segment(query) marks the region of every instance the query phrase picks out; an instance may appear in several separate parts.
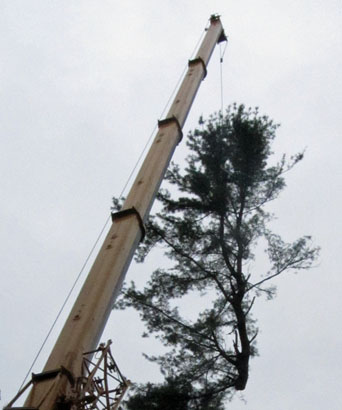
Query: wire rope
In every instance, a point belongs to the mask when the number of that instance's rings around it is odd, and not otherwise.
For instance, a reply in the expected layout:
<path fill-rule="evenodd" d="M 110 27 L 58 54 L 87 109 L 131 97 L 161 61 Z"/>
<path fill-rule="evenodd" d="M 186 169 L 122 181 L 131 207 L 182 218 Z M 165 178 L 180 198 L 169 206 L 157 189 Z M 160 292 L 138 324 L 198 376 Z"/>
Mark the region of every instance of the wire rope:
<path fill-rule="evenodd" d="M 222 120 L 223 122 L 223 111 L 224 101 L 223 82 L 223 62 L 224 54 L 225 54 L 228 42 L 228 40 L 225 41 L 225 46 L 222 52 L 222 43 L 219 43 L 220 51 L 219 55 L 220 61 L 220 90 L 221 106 L 221 110 Z"/>
<path fill-rule="evenodd" d="M 119 199 L 121 199 L 123 194 L 127 187 L 130 181 L 146 150 L 151 141 L 152 137 L 153 137 L 157 127 L 157 123 L 153 129 L 150 135 L 131 172 L 129 175 L 120 195 Z M 185 65 L 183 70 L 176 83 L 159 117 L 159 119 L 163 117 L 166 111 L 180 84 L 184 77 L 185 73 L 188 69 L 188 65 Z M 207 28 L 205 28 L 202 32 L 191 54 L 190 60 L 193 58 L 204 36 L 205 32 Z"/>
<path fill-rule="evenodd" d="M 24 385 L 29 375 L 37 361 L 51 334 L 66 305 L 70 298 L 72 293 L 85 269 L 108 224 L 111 218 L 110 214 L 106 220 L 87 256 L 62 305 L 57 314 L 44 339 L 23 381 L 18 391 L 20 392 Z M 123 187 L 120 194 L 119 199 L 121 199 L 139 164 L 146 150 L 149 145 L 158 125 L 156 124 L 153 129 L 136 162 Z M 178 88 L 188 67 L 189 66 L 185 66 L 174 88 L 161 113 L 160 118 L 162 118 Z M 205 28 L 191 54 L 191 58 L 195 54 L 207 28 Z"/>
<path fill-rule="evenodd" d="M 28 377 L 40 355 L 40 354 L 46 343 L 56 324 L 63 311 L 65 306 L 69 300 L 72 293 L 81 276 L 101 237 L 108 223 L 110 216 L 109 216 L 106 221 L 104 225 L 96 239 L 77 276 L 62 305 L 57 314 L 57 315 L 48 331 L 46 336 L 33 361 L 19 389 L 19 392 L 24 385 Z"/>

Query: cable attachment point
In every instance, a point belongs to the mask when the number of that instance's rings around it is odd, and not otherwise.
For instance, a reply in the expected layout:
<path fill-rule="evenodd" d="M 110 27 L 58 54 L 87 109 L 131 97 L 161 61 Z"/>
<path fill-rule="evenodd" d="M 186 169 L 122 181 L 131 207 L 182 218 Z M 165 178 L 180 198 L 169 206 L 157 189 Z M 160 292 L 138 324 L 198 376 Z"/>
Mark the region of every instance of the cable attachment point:
<path fill-rule="evenodd" d="M 215 13 L 211 15 L 209 19 L 210 22 L 212 23 L 220 20 L 221 15 L 220 15 L 216 13 Z"/>
<path fill-rule="evenodd" d="M 140 214 L 136 209 L 137 208 L 133 207 L 131 208 L 125 209 L 111 214 L 112 221 L 114 222 L 114 221 L 123 217 L 131 215 L 135 215 L 137 217 L 139 224 L 141 232 L 141 237 L 140 241 L 141 243 L 144 239 L 146 232 L 145 226 Z"/>
<path fill-rule="evenodd" d="M 224 42 L 227 41 L 228 43 L 228 38 L 225 34 L 224 30 L 223 29 L 217 42 L 218 43 Z"/>

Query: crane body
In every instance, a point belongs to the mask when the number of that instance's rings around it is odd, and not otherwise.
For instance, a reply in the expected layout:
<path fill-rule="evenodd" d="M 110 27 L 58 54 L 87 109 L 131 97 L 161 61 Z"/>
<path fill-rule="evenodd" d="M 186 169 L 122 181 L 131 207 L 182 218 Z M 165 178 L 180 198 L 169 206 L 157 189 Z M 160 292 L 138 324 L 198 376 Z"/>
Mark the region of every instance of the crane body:
<path fill-rule="evenodd" d="M 81 379 L 86 384 L 83 365 L 85 351 L 92 357 L 96 349 L 116 298 L 120 290 L 133 255 L 144 234 L 144 224 L 147 219 L 154 200 L 174 151 L 182 136 L 182 129 L 200 84 L 206 73 L 206 67 L 216 44 L 226 39 L 219 16 L 212 16 L 204 38 L 195 58 L 189 61 L 188 70 L 169 110 L 166 118 L 158 123 L 159 129 L 121 210 L 113 215 L 113 222 L 84 284 L 78 296 L 43 370 L 40 374 L 34 375 L 29 385 L 31 389 L 22 409 L 56 410 L 85 409 L 89 408 L 84 397 L 76 397 L 75 390 Z M 112 410 L 118 407 L 108 402 L 105 409 Z M 14 409 L 14 400 L 6 407 Z M 102 345 L 101 353 L 107 348 Z"/>

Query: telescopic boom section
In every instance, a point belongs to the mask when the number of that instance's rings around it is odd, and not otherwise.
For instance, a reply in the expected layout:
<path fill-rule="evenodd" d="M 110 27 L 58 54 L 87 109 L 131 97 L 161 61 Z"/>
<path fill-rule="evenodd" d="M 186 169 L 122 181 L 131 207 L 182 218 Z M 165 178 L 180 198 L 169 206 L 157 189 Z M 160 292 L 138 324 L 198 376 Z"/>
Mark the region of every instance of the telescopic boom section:
<path fill-rule="evenodd" d="M 211 16 L 210 25 L 195 58 L 189 62 L 189 68 L 166 118 L 159 122 L 159 130 L 129 193 L 121 211 L 113 215 L 113 222 L 95 261 L 45 366 L 40 378 L 36 376 L 30 393 L 24 406 L 41 410 L 70 409 L 73 404 L 68 398 L 72 396 L 73 383 L 82 377 L 82 362 L 83 354 L 96 348 L 116 298 L 121 288 L 126 272 L 138 245 L 144 234 L 144 225 L 173 153 L 182 136 L 182 129 L 200 84 L 206 73 L 206 66 L 217 43 L 226 39 L 219 16 Z"/>

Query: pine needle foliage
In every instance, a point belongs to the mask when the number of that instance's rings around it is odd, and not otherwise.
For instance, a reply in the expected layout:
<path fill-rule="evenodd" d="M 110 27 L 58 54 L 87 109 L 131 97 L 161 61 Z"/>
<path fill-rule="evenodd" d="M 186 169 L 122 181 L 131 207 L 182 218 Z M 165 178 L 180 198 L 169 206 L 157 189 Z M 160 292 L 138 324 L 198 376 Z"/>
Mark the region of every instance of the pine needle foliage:
<path fill-rule="evenodd" d="M 178 392 L 187 396 L 186 407 L 173 405 L 173 409 L 205 409 L 205 403 L 215 403 L 214 408 L 219 409 L 223 399 L 229 397 L 233 391 L 245 389 L 249 374 L 249 361 L 257 353 L 256 340 L 258 331 L 252 314 L 254 299 L 263 294 L 272 299 L 275 292 L 274 279 L 286 271 L 297 271 L 309 268 L 317 257 L 318 248 L 312 246 L 310 237 L 305 235 L 292 243 L 285 243 L 281 237 L 271 232 L 267 225 L 272 216 L 267 210 L 267 204 L 277 198 L 285 186 L 284 175 L 303 158 L 303 153 L 288 158 L 284 155 L 278 163 L 270 166 L 271 146 L 278 126 L 266 116 L 259 115 L 258 109 L 247 109 L 242 105 L 232 105 L 223 113 L 214 114 L 207 120 L 200 119 L 198 128 L 189 134 L 187 142 L 190 151 L 184 171 L 173 162 L 165 175 L 171 191 L 164 188 L 158 194 L 158 199 L 163 209 L 151 218 L 147 227 L 147 238 L 138 251 L 136 257 L 141 263 L 151 249 L 157 245 L 163 246 L 167 257 L 173 264 L 170 269 L 160 268 L 154 272 L 143 290 L 138 290 L 134 284 L 124 290 L 118 308 L 133 307 L 138 311 L 147 329 L 146 335 L 154 334 L 169 349 L 167 353 L 148 359 L 158 363 L 166 379 L 165 384 L 154 388 L 154 393 L 175 387 L 173 383 L 176 379 Z M 253 271 L 254 251 L 259 242 L 265 244 L 269 265 L 261 275 Z M 192 321 L 180 313 L 182 299 L 191 296 L 199 308 L 197 317 Z M 137 391 L 135 399 L 146 398 L 153 388 L 146 384 L 144 393 Z M 204 295 L 210 295 L 210 304 L 203 305 Z M 144 408 L 134 406 L 134 396 L 129 409 Z M 167 408 L 162 405 L 155 407 L 150 408 Z"/>

